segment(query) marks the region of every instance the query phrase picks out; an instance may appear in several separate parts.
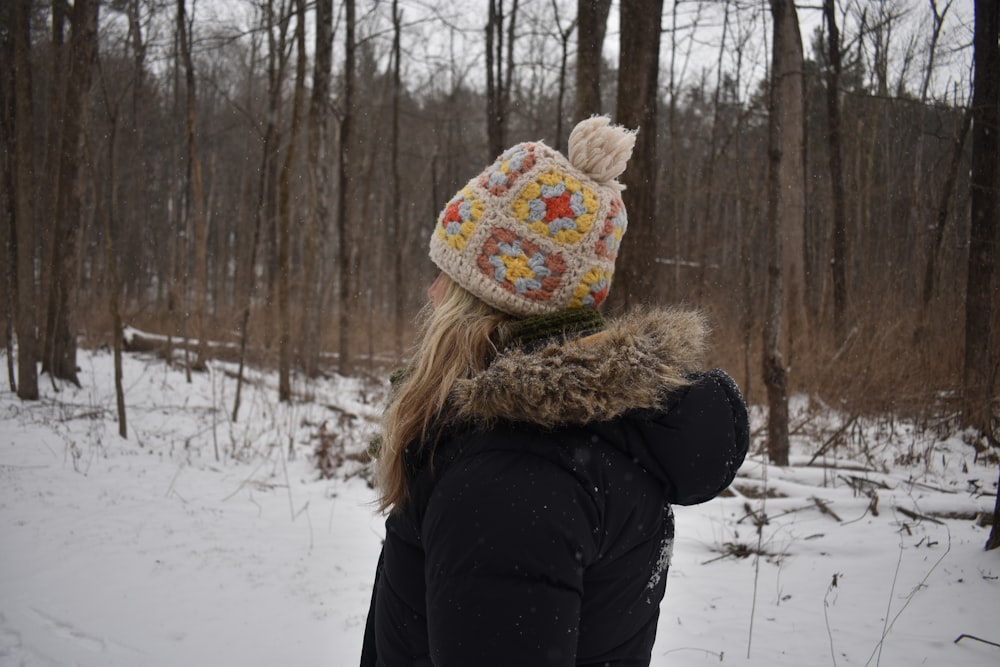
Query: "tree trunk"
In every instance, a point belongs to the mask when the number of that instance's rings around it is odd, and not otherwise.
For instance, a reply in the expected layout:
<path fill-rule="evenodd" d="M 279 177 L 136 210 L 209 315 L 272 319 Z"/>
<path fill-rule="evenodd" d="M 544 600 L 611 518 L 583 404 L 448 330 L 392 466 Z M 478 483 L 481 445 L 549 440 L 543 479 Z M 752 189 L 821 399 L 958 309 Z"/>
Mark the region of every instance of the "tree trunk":
<path fill-rule="evenodd" d="M 187 16 L 183 0 L 177 0 L 177 34 L 181 58 L 184 63 L 184 82 L 185 92 L 184 115 L 184 137 L 187 150 L 187 169 L 184 200 L 187 217 L 194 225 L 194 288 L 195 292 L 194 317 L 194 330 L 198 340 L 195 367 L 202 370 L 205 366 L 205 356 L 208 328 L 204 322 L 208 305 L 207 293 L 208 285 L 208 259 L 203 186 L 196 134 L 195 91 L 194 61 L 191 56 L 191 48 Z M 189 297 L 185 289 L 184 297 L 185 303 Z"/>
<path fill-rule="evenodd" d="M 16 366 L 14 344 L 15 313 L 17 306 L 17 254 L 15 174 L 16 131 L 15 126 L 16 111 L 15 82 L 16 66 L 0 69 L 0 226 L 0 241 L 3 245 L 5 264 L 0 276 L 0 288 L 3 294 L 4 303 L 0 309 L 4 316 L 4 338 L 7 356 L 6 361 L 9 387 L 12 394 L 17 392 Z M 6 63 L 14 63 L 14 32 L 21 30 L 15 18 L 15 3 L 10 2 L 0 7 L 0 58 Z"/>
<path fill-rule="evenodd" d="M 402 226 L 401 207 L 401 173 L 399 168 L 400 102 L 402 89 L 401 74 L 401 50 L 402 12 L 398 8 L 398 0 L 393 0 L 393 90 L 392 113 L 392 142 L 391 167 L 393 184 L 391 217 L 392 223 L 392 231 L 391 236 L 394 240 L 393 285 L 394 306 L 393 311 L 393 333 L 394 349 L 397 362 L 401 362 L 403 358 L 403 328 L 405 320 L 405 290 L 403 265 L 404 259 L 403 252 L 409 236 Z"/>
<path fill-rule="evenodd" d="M 339 138 L 339 163 L 337 212 L 339 281 L 339 347 L 338 370 L 343 375 L 350 375 L 352 368 L 350 352 L 350 325 L 353 312 L 352 285 L 353 270 L 351 249 L 353 237 L 349 216 L 348 198 L 351 181 L 349 170 L 350 166 L 352 131 L 351 127 L 354 101 L 355 73 L 355 0 L 345 0 L 346 14 L 346 34 L 343 89 L 341 103 L 341 120 Z"/>
<path fill-rule="evenodd" d="M 503 35 L 503 0 L 489 0 L 486 33 L 486 67 L 487 87 L 486 100 L 487 134 L 490 154 L 495 157 L 501 154 L 505 147 L 505 122 L 502 91 Z"/>
<path fill-rule="evenodd" d="M 830 265 L 833 299 L 833 329 L 835 340 L 838 345 L 843 341 L 846 331 L 847 287 L 847 238 L 845 193 L 842 154 L 841 125 L 839 100 L 840 90 L 840 78 L 842 69 L 839 31 L 837 26 L 834 0 L 824 0 L 823 7 L 827 30 L 827 43 L 828 67 L 826 75 L 827 139 L 828 157 L 832 191 L 832 257 Z"/>
<path fill-rule="evenodd" d="M 97 0 L 75 0 L 71 16 L 71 34 L 68 58 L 68 72 L 60 105 L 63 118 L 60 144 L 58 188 L 55 195 L 54 232 L 50 240 L 51 276 L 48 299 L 43 360 L 43 370 L 55 378 L 65 379 L 79 386 L 76 362 L 76 338 L 71 325 L 71 292 L 76 280 L 79 230 L 82 218 L 82 140 L 87 127 L 88 99 L 93 67 L 97 52 L 97 23 L 99 4 Z"/>
<path fill-rule="evenodd" d="M 656 259 L 661 247 L 657 225 L 656 200 L 658 164 L 657 153 L 657 89 L 662 0 L 622 0 L 620 7 L 621 33 L 632 37 L 621 41 L 617 107 L 617 121 L 626 127 L 638 129 L 637 141 L 629 164 L 621 180 L 627 187 L 624 197 L 628 212 L 630 240 L 623 245 L 616 275 L 617 289 L 612 290 L 612 298 L 625 309 L 644 300 L 655 304 L 661 297 L 661 281 L 657 279 Z"/>
<path fill-rule="evenodd" d="M 972 107 L 973 119 L 971 184 L 971 219 L 966 306 L 963 423 L 985 434 L 991 433 L 994 369 L 991 351 L 991 320 L 998 217 L 1000 213 L 998 178 L 1000 174 L 1000 63 L 1000 5 L 994 0 L 975 0 L 974 57 L 975 69 Z"/>
<path fill-rule="evenodd" d="M 804 259 L 805 253 L 806 170 L 805 151 L 805 109 L 803 48 L 794 0 L 778 0 L 772 3 L 772 16 L 775 8 L 781 12 L 781 20 L 775 19 L 775 32 L 780 29 L 782 33 L 780 42 L 775 38 L 774 49 L 781 49 L 781 67 L 772 67 L 772 75 L 782 88 L 779 127 L 779 136 L 781 156 L 779 174 L 781 192 L 779 214 L 782 239 L 782 264 L 785 317 L 785 335 L 789 367 L 794 366 L 793 355 L 799 342 L 808 339 L 806 328 L 808 324 L 806 305 L 807 287 Z"/>
<path fill-rule="evenodd" d="M 305 299 L 303 312 L 305 336 L 302 341 L 300 352 L 303 360 L 303 369 L 307 377 L 316 377 L 318 372 L 323 312 L 322 269 L 327 243 L 327 228 L 329 216 L 329 192 L 330 176 L 328 146 L 328 121 L 333 35 L 332 30 L 333 0 L 316 0 L 316 17 L 315 54 L 312 92 L 309 109 L 307 158 L 308 162 L 309 206 L 305 246 L 303 292 Z"/>
<path fill-rule="evenodd" d="M 556 130 L 554 146 L 559 150 L 564 150 L 563 141 L 563 126 L 564 102 L 566 87 L 569 40 L 576 25 L 575 19 L 564 29 L 559 20 L 559 8 L 555 0 L 552 3 L 556 25 L 556 29 L 561 41 L 560 64 L 558 79 L 556 114 Z"/>
<path fill-rule="evenodd" d="M 574 125 L 594 115 L 600 114 L 602 108 L 600 78 L 602 62 L 602 52 L 611 4 L 611 0 L 578 0 L 577 6 L 578 38 L 576 77 L 576 94 L 574 116 Z"/>
<path fill-rule="evenodd" d="M 789 460 L 787 373 L 781 342 L 783 323 L 787 317 L 789 333 L 786 349 L 790 350 L 797 329 L 804 321 L 802 260 L 804 215 L 804 116 L 802 74 L 803 70 L 802 46 L 796 11 L 792 0 L 770 0 L 773 28 L 769 115 L 768 226 L 771 239 L 768 263 L 768 310 L 765 324 L 763 373 L 769 401 L 768 448 L 770 461 L 778 465 L 787 465 Z"/>
<path fill-rule="evenodd" d="M 279 180 L 278 284 L 279 328 L 279 401 L 288 402 L 291 398 L 290 374 L 291 358 L 291 328 L 289 303 L 290 297 L 289 285 L 291 230 L 291 172 L 294 164 L 300 126 L 301 109 L 304 97 L 304 86 L 306 62 L 305 35 L 305 0 L 295 0 L 297 18 L 294 39 L 297 45 L 297 59 L 289 142 Z"/>
<path fill-rule="evenodd" d="M 96 205 L 96 218 L 101 219 L 109 281 L 108 292 L 108 311 L 112 324 L 115 393 L 120 437 L 127 440 L 127 419 L 123 380 L 123 325 L 120 306 L 121 283 L 113 236 L 114 221 L 118 214 L 118 180 L 116 171 L 120 100 L 111 101 L 105 93 L 104 104 L 107 110 L 109 122 L 106 177 L 102 182 L 95 168 L 91 169 Z M 96 162 L 92 151 L 88 150 L 89 162 L 92 168 Z M 107 91 L 102 71 L 98 68 L 101 79 L 101 89 Z M 90 141 L 85 144 L 90 147 Z"/>
<path fill-rule="evenodd" d="M 9 165 L 11 178 L 8 196 L 12 201 L 10 226 L 11 262 L 8 272 L 12 299 L 11 314 L 14 318 L 18 345 L 17 354 L 17 395 L 24 400 L 36 400 L 39 396 L 37 364 L 38 360 L 38 348 L 36 328 L 36 306 L 38 294 L 34 269 L 35 261 L 35 229 L 33 205 L 34 172 L 32 136 L 33 122 L 30 68 L 30 0 L 16 0 L 6 9 L 11 15 L 12 67 L 13 99 L 7 101 L 11 106 L 13 124 L 6 129 L 15 144 Z"/>
<path fill-rule="evenodd" d="M 284 53 L 286 17 L 282 8 L 278 17 L 279 37 L 275 38 L 275 18 L 273 0 L 269 0 L 263 8 L 263 22 L 268 38 L 268 108 L 263 139 L 254 220 L 254 228 L 248 264 L 246 298 L 241 318 L 240 339 L 237 379 L 232 417 L 233 421 L 237 420 L 240 406 L 247 347 L 249 336 L 250 313 L 257 290 L 257 267 L 260 250 L 262 233 L 265 226 L 271 226 L 274 208 L 274 198 L 271 185 L 274 181 L 277 128 L 280 119 L 281 105 L 281 89 L 286 61 Z"/>

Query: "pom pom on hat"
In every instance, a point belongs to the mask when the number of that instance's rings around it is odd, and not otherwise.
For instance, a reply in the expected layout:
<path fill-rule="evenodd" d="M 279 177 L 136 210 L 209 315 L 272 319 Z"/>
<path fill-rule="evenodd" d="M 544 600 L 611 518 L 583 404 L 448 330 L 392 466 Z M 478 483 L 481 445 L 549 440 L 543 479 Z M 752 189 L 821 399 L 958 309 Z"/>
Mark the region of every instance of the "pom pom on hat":
<path fill-rule="evenodd" d="M 594 117 L 577 124 L 569 138 L 569 158 L 541 142 L 524 142 L 505 151 L 484 171 L 470 180 L 443 208 L 430 241 L 430 258 L 454 281 L 493 307 L 519 317 L 577 308 L 597 308 L 607 297 L 621 240 L 627 228 L 627 214 L 620 194 L 624 187 L 616 180 L 625 169 L 636 140 L 635 132 L 611 124 L 607 117 Z"/>
<path fill-rule="evenodd" d="M 594 116 L 577 124 L 571 133 L 569 139 L 568 157 L 573 166 L 588 174 L 597 182 L 623 190 L 624 186 L 614 180 L 623 173 L 635 145 L 636 133 L 620 126 L 612 126 L 608 117 Z"/>

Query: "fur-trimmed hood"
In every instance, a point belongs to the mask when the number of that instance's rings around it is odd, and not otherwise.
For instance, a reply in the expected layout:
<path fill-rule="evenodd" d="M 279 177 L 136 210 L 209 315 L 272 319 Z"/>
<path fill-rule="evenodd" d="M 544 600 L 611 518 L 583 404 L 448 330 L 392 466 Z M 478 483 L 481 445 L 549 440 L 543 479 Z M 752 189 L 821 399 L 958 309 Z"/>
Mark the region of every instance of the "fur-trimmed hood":
<path fill-rule="evenodd" d="M 704 317 L 696 311 L 652 310 L 635 313 L 610 322 L 602 332 L 567 342 L 557 338 L 533 349 L 509 348 L 501 352 L 489 367 L 471 378 L 459 381 L 452 393 L 452 404 L 456 409 L 458 418 L 482 424 L 501 419 L 550 427 L 587 424 L 615 419 L 630 410 L 660 407 L 671 393 L 689 384 L 688 375 L 698 369 L 705 347 L 708 328 Z"/>

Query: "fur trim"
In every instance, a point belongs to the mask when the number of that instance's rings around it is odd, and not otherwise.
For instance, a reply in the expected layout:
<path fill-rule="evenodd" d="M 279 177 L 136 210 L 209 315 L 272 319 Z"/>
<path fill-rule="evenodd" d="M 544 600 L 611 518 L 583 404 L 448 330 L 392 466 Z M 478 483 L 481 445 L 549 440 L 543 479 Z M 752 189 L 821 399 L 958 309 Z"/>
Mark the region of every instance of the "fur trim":
<path fill-rule="evenodd" d="M 652 408 L 662 404 L 668 394 L 688 384 L 687 375 L 697 369 L 705 349 L 708 327 L 703 315 L 693 311 L 656 310 L 637 313 L 609 323 L 604 331 L 582 339 L 551 343 L 530 351 L 519 348 L 504 350 L 487 369 L 471 378 L 457 382 L 451 397 L 459 419 L 485 423 L 500 419 L 532 423 L 544 427 L 595 422 L 613 419 L 632 409 Z"/>

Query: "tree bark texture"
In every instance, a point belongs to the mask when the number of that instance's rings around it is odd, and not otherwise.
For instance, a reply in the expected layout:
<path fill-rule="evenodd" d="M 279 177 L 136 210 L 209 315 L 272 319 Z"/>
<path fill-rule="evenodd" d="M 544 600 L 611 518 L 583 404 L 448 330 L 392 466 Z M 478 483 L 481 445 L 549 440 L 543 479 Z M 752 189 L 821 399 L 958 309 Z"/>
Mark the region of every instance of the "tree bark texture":
<path fill-rule="evenodd" d="M 659 222 L 656 206 L 658 163 L 657 151 L 658 73 L 662 0 L 621 0 L 620 19 L 622 34 L 632 37 L 621 41 L 617 107 L 617 123 L 639 131 L 632 156 L 621 180 L 628 187 L 623 196 L 628 212 L 628 236 L 622 248 L 615 276 L 617 287 L 612 290 L 612 298 L 622 307 L 627 308 L 642 302 L 655 303 L 663 296 L 656 261 L 661 248 Z"/>
<path fill-rule="evenodd" d="M 36 330 L 38 289 L 35 276 L 35 226 L 33 205 L 34 167 L 32 143 L 33 119 L 30 65 L 31 38 L 30 33 L 31 0 L 14 0 L 6 9 L 11 15 L 12 71 L 13 97 L 12 101 L 13 123 L 7 128 L 14 140 L 11 169 L 12 181 L 8 196 L 13 200 L 10 239 L 12 253 L 9 271 L 17 342 L 17 394 L 23 400 L 36 400 L 39 396 L 37 363 L 38 359 L 38 343 Z"/>
<path fill-rule="evenodd" d="M 319 341 L 324 310 L 322 285 L 325 281 L 322 261 L 327 247 L 329 216 L 330 163 L 329 146 L 329 103 L 333 39 L 332 27 L 333 15 L 333 0 L 316 0 L 316 15 L 315 53 L 312 92 L 309 105 L 308 128 L 309 139 L 307 148 L 309 199 L 306 240 L 304 251 L 304 268 L 303 293 L 305 302 L 303 330 L 305 334 L 301 351 L 303 369 L 307 377 L 315 377 L 319 371 Z"/>
<path fill-rule="evenodd" d="M 778 465 L 788 465 L 789 455 L 787 377 L 785 355 L 782 351 L 782 325 L 788 318 L 791 331 L 804 320 L 802 263 L 804 211 L 804 116 L 802 74 L 802 47 L 796 11 L 792 0 L 770 0 L 773 28 L 769 115 L 768 225 L 771 238 L 768 265 L 768 310 L 764 333 L 763 373 L 769 403 L 768 448 L 770 461 Z"/>
<path fill-rule="evenodd" d="M 52 224 L 54 231 L 50 239 L 51 278 L 49 288 L 42 372 L 47 372 L 54 378 L 64 379 L 79 385 L 76 363 L 76 338 L 71 322 L 71 297 L 77 271 L 78 238 L 82 217 L 83 182 L 81 168 L 83 159 L 82 142 L 86 130 L 88 100 L 93 67 L 97 52 L 97 24 L 99 5 L 98 0 L 75 0 L 71 15 L 71 33 L 68 57 L 68 71 L 59 107 L 62 119 L 58 170 L 59 174 Z"/>
<path fill-rule="evenodd" d="M 341 99 L 341 119 L 339 137 L 339 162 L 337 212 L 339 281 L 339 302 L 340 308 L 338 324 L 339 342 L 338 368 L 341 375 L 350 375 L 352 368 L 350 341 L 352 306 L 352 278 L 354 273 L 351 260 L 353 237 L 348 205 L 351 180 L 349 173 L 350 167 L 355 77 L 355 0 L 345 0 L 345 29 L 346 33 L 343 88 Z"/>
<path fill-rule="evenodd" d="M 600 114 L 602 110 L 600 76 L 602 65 L 602 51 L 605 38 L 608 17 L 612 0 L 577 0 L 577 35 L 576 92 L 575 107 L 573 119 L 575 124 L 592 116 Z"/>
<path fill-rule="evenodd" d="M 991 342 L 991 325 L 998 218 L 1000 214 L 1000 194 L 997 189 L 1000 172 L 1000 62 L 1000 5 L 994 0 L 975 0 L 974 57 L 975 66 L 973 103 L 971 198 L 971 219 L 966 300 L 963 422 L 985 434 L 991 432 L 993 391 L 995 370 Z"/>
<path fill-rule="evenodd" d="M 291 352 L 290 287 L 291 203 L 291 176 L 296 154 L 304 94 L 304 85 L 306 65 L 305 30 L 305 0 L 295 0 L 297 18 L 294 39 L 297 46 L 296 70 L 289 141 L 279 180 L 278 278 L 279 334 L 279 400 L 287 403 L 291 398 Z"/>
<path fill-rule="evenodd" d="M 401 54 L 402 12 L 398 7 L 398 0 L 393 0 L 393 63 L 392 134 L 391 171 L 393 183 L 392 194 L 391 218 L 392 230 L 390 236 L 394 239 L 393 284 L 393 345 L 397 361 L 402 361 L 404 352 L 403 333 L 405 313 L 404 252 L 409 236 L 408 230 L 402 227 L 401 194 L 401 186 L 402 182 L 399 164 L 400 146 L 400 104 L 402 92 L 401 67 Z"/>
<path fill-rule="evenodd" d="M 186 11 L 185 0 L 177 0 L 177 30 L 180 56 L 183 62 L 185 77 L 185 142 L 187 162 L 186 167 L 184 200 L 186 215 L 183 223 L 186 229 L 189 222 L 193 223 L 195 302 L 193 310 L 195 325 L 195 334 L 198 338 L 195 368 L 204 368 L 208 332 L 206 324 L 207 306 L 207 253 L 206 224 L 203 196 L 203 183 L 201 162 L 198 155 L 196 129 L 196 80 L 189 36 L 190 29 Z M 187 303 L 189 296 L 186 292 L 182 298 Z"/>
<path fill-rule="evenodd" d="M 847 294 L 847 239 L 846 202 L 842 153 L 842 136 L 840 106 L 840 82 L 842 70 L 840 36 L 836 20 L 835 0 L 823 0 L 824 19 L 826 23 L 827 51 L 828 62 L 826 76 L 827 145 L 832 194 L 832 258 L 830 263 L 833 309 L 833 330 L 835 339 L 838 344 L 843 341 L 846 328 Z"/>

